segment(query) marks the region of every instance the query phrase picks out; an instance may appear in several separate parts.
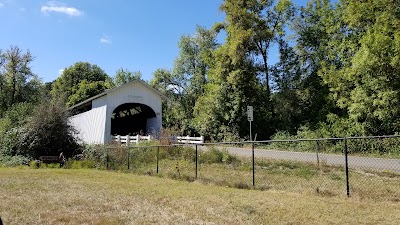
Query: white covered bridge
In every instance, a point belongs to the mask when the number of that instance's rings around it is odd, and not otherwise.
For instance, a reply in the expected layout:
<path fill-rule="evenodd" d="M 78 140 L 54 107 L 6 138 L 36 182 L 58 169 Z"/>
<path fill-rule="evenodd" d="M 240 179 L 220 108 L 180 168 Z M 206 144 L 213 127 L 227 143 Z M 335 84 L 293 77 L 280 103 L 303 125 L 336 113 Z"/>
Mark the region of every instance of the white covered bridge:
<path fill-rule="evenodd" d="M 163 95 L 158 91 L 150 86 L 146 83 L 140 80 L 135 80 L 128 83 L 106 91 L 68 108 L 72 115 L 70 119 L 71 124 L 76 128 L 79 133 L 79 137 L 84 143 L 91 144 L 100 144 L 109 143 L 112 139 L 112 135 L 132 135 L 159 134 L 162 124 L 162 99 Z"/>

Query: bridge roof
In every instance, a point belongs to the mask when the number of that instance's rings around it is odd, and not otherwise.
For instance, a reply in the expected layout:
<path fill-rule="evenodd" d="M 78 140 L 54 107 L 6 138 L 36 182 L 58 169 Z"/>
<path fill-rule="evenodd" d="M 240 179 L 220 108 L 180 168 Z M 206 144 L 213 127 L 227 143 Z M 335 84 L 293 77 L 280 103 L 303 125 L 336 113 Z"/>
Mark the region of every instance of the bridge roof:
<path fill-rule="evenodd" d="M 89 98 L 75 105 L 68 108 L 67 109 L 68 111 L 85 104 L 101 97 L 107 95 L 107 94 L 126 86 L 131 85 L 134 83 L 138 83 L 145 86 L 146 87 L 157 94 L 162 98 L 167 99 L 162 93 L 145 82 L 139 79 L 135 79 L 137 80 L 134 80 L 119 86 L 111 89 L 109 89 L 99 94 Z"/>

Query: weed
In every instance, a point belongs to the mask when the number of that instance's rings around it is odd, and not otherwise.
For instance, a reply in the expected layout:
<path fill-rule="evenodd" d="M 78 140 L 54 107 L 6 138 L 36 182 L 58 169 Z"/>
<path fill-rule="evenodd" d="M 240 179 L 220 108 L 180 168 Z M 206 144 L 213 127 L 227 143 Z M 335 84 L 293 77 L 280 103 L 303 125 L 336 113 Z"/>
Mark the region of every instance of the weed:
<path fill-rule="evenodd" d="M 207 151 L 201 153 L 199 157 L 199 163 L 203 164 L 205 163 L 209 164 L 216 163 L 223 163 L 224 153 L 220 151 L 213 147 L 211 147 L 211 149 Z M 226 155 L 225 158 L 228 158 Z"/>

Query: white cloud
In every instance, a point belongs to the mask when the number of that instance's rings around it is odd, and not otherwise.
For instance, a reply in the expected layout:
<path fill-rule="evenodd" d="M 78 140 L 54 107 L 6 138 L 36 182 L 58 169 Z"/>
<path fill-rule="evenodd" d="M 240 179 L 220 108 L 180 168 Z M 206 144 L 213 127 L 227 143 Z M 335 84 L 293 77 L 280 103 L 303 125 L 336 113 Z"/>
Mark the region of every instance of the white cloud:
<path fill-rule="evenodd" d="M 41 12 L 45 14 L 47 14 L 51 12 L 62 13 L 71 16 L 80 16 L 84 13 L 73 7 L 68 7 L 63 3 L 58 2 L 54 1 L 50 1 L 45 5 L 41 6 Z"/>
<path fill-rule="evenodd" d="M 112 44 L 112 41 L 110 37 L 106 35 L 103 35 L 100 39 L 100 43 L 105 44 Z"/>
<path fill-rule="evenodd" d="M 0 7 L 3 7 L 4 5 L 5 4 L 0 2 Z"/>
<path fill-rule="evenodd" d="M 66 69 L 59 69 L 58 73 L 59 73 L 60 76 L 64 71 Z"/>

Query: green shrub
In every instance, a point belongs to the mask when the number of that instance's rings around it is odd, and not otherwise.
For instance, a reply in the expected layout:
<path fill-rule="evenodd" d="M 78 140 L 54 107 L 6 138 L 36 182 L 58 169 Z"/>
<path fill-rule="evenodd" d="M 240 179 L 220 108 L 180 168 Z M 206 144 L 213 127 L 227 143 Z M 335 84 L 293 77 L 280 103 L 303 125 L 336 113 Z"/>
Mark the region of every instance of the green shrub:
<path fill-rule="evenodd" d="M 35 158 L 46 155 L 59 155 L 62 151 L 66 157 L 71 157 L 74 151 L 81 148 L 76 137 L 77 132 L 74 127 L 70 124 L 68 111 L 65 108 L 64 103 L 60 101 L 56 102 L 49 102 L 45 100 L 34 109 L 32 116 L 27 123 L 23 126 L 24 130 L 20 136 L 17 147 L 18 150 L 25 150 L 22 154 Z"/>
<path fill-rule="evenodd" d="M 209 164 L 216 163 L 222 163 L 223 161 L 224 156 L 223 152 L 220 151 L 213 147 L 211 147 L 211 149 L 207 151 L 201 152 L 199 155 L 199 163 L 205 163 Z"/>
<path fill-rule="evenodd" d="M 33 160 L 29 162 L 29 166 L 32 168 L 39 168 L 39 162 L 37 160 Z"/>
<path fill-rule="evenodd" d="M 157 150 L 156 148 L 142 147 L 138 148 L 133 148 L 129 149 L 130 155 L 129 154 L 130 160 L 130 167 L 133 168 L 138 168 L 147 164 L 153 163 L 156 162 L 156 158 Z M 125 156 L 125 158 L 122 164 L 126 167 L 127 167 L 127 156 Z"/>
<path fill-rule="evenodd" d="M 19 156 L 12 156 L 4 155 L 0 155 L 0 166 L 5 167 L 12 167 L 24 165 L 29 165 L 29 163 L 31 160 L 31 158 L 23 156 L 17 155 Z"/>
<path fill-rule="evenodd" d="M 391 138 L 377 139 L 373 138 L 375 139 L 349 139 L 347 140 L 348 152 L 350 154 L 364 154 L 381 155 L 385 155 L 400 156 L 400 138 Z"/>
<path fill-rule="evenodd" d="M 94 161 L 98 164 L 104 165 L 106 164 L 107 156 L 107 146 L 101 145 L 85 145 L 82 151 L 84 161 L 85 160 L 89 160 Z"/>
<path fill-rule="evenodd" d="M 277 149 L 288 150 L 294 150 L 296 147 L 297 143 L 293 142 L 272 142 L 267 148 Z M 277 131 L 271 138 L 271 140 L 288 140 L 295 139 L 296 137 L 291 135 L 286 131 Z"/>
<path fill-rule="evenodd" d="M 223 150 L 222 152 L 223 154 L 222 158 L 222 162 L 226 164 L 231 164 L 240 162 L 240 159 L 238 157 L 231 154 L 228 154 L 230 153 L 226 150 Z"/>

